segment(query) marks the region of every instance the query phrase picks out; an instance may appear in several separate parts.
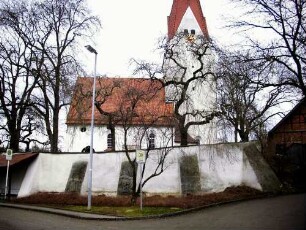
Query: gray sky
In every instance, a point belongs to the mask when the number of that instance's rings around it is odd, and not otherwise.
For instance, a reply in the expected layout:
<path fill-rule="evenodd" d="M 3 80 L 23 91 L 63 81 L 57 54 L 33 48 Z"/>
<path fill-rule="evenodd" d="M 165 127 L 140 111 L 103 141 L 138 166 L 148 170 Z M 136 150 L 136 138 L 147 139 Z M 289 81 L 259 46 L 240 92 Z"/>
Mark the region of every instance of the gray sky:
<path fill-rule="evenodd" d="M 106 74 L 110 77 L 115 76 L 127 77 L 132 75 L 132 68 L 129 68 L 129 62 L 130 58 L 142 59 L 156 61 L 162 60 L 158 53 L 153 51 L 156 49 L 158 39 L 167 33 L 167 17 L 170 13 L 173 0 L 98 0 L 88 0 L 89 5 L 95 15 L 100 17 L 102 24 L 102 31 L 93 39 L 96 44 L 92 44 L 98 52 L 98 59 L 97 72 L 100 74 Z M 233 12 L 232 6 L 227 4 L 228 0 L 201 0 L 202 9 L 206 18 L 210 36 L 216 38 L 222 42 L 231 41 L 231 35 L 223 28 L 224 22 L 222 15 L 228 15 L 228 12 Z M 85 53 L 85 61 L 87 63 L 87 70 L 90 75 L 93 71 L 92 56 Z"/>

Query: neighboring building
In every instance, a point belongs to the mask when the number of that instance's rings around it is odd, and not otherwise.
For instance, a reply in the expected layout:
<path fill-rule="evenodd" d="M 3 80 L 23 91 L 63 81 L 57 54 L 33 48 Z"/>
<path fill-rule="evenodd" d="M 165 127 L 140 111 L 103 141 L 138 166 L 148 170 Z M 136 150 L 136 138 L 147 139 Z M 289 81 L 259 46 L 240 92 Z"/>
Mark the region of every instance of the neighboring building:
<path fill-rule="evenodd" d="M 306 172 L 306 98 L 304 98 L 275 126 L 268 134 L 268 152 L 267 150 L 268 157 L 282 181 L 300 191 L 306 191 L 306 182 L 305 178 Z"/>
<path fill-rule="evenodd" d="M 268 138 L 269 152 L 270 156 L 277 154 L 283 155 L 291 145 L 296 144 L 301 144 L 306 145 L 306 98 L 304 98 L 271 130 L 270 130 L 268 134 Z"/>
<path fill-rule="evenodd" d="M 8 179 L 8 186 L 7 195 L 10 196 L 17 196 L 18 193 L 29 166 L 34 160 L 39 155 L 36 153 L 15 153 L 12 158 L 12 159 L 9 163 L 10 163 Z M 6 179 L 7 166 L 8 162 L 7 163 L 6 156 L 4 155 L 0 155 L 0 195 L 4 195 L 5 191 Z"/>

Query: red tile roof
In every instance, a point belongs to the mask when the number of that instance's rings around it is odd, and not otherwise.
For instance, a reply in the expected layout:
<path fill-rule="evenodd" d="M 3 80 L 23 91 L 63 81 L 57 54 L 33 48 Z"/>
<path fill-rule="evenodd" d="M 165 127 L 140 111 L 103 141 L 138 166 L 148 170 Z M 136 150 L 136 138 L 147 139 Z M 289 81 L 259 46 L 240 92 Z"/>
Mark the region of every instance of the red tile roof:
<path fill-rule="evenodd" d="M 10 162 L 10 166 L 13 166 L 19 164 L 19 163 L 27 161 L 35 158 L 38 154 L 36 153 L 17 153 L 19 154 L 14 154 L 11 161 Z M 7 167 L 7 163 L 6 156 L 4 155 L 0 155 L 0 167 Z"/>
<path fill-rule="evenodd" d="M 107 78 L 98 78 L 96 82 L 96 103 L 102 103 L 98 106 L 102 111 L 112 115 L 114 124 L 144 125 L 161 126 L 173 126 L 174 121 L 173 116 L 174 112 L 173 105 L 165 102 L 165 91 L 160 81 L 140 78 Z M 66 122 L 67 125 L 89 125 L 91 120 L 91 112 L 92 90 L 93 78 L 85 77 L 77 79 L 75 91 L 71 103 Z M 95 124 L 100 125 L 105 125 L 109 124 L 109 116 L 100 112 L 96 107 L 95 109 Z"/>
<path fill-rule="evenodd" d="M 209 39 L 209 36 L 205 17 L 204 17 L 200 2 L 200 0 L 174 0 L 171 12 L 169 17 L 168 15 L 168 39 L 172 39 L 176 33 L 184 15 L 188 8 L 189 7 L 190 7 L 202 31 L 204 36 Z"/>

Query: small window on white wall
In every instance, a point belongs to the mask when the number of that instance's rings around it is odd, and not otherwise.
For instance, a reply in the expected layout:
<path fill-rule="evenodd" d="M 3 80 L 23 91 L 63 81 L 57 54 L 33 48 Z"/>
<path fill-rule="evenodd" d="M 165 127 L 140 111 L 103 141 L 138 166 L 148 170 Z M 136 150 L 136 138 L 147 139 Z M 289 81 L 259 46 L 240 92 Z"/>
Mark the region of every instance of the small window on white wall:
<path fill-rule="evenodd" d="M 201 139 L 203 139 L 199 136 L 195 137 L 196 142 L 197 140 L 197 145 L 200 145 L 201 143 Z"/>
<path fill-rule="evenodd" d="M 155 147 L 155 134 L 154 133 L 150 133 L 149 138 L 149 149 L 154 149 Z"/>
<path fill-rule="evenodd" d="M 107 148 L 109 149 L 113 149 L 113 142 L 112 138 L 113 140 L 112 135 L 111 133 L 107 135 Z"/>

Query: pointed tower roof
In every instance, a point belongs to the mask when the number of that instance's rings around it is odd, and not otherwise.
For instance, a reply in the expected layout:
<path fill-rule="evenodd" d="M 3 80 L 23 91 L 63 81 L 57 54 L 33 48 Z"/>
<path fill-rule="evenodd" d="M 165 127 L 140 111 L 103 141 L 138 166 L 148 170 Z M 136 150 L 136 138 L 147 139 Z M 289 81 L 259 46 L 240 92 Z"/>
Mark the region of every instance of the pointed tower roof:
<path fill-rule="evenodd" d="M 182 19 L 186 12 L 188 8 L 189 7 L 190 7 L 196 19 L 198 24 L 202 31 L 204 36 L 207 38 L 209 38 L 208 30 L 207 29 L 206 20 L 203 14 L 202 8 L 201 7 L 200 0 L 174 0 L 171 11 L 170 16 L 168 16 L 168 39 L 172 39 L 176 33 L 181 23 Z"/>

